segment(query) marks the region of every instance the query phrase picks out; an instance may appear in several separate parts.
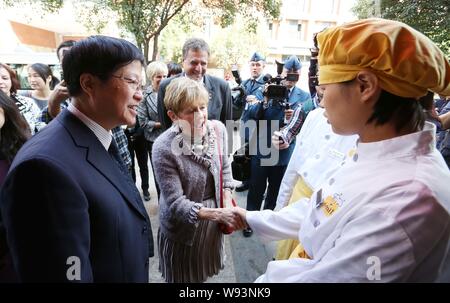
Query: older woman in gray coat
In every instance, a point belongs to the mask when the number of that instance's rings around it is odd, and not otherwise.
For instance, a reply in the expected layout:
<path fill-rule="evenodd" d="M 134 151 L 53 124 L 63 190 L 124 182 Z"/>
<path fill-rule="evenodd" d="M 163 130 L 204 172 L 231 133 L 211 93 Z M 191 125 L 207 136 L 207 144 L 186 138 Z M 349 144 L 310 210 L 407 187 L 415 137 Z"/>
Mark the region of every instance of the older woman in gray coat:
<path fill-rule="evenodd" d="M 207 121 L 207 110 L 208 94 L 202 84 L 188 78 L 182 77 L 172 81 L 167 88 L 164 103 L 173 122 L 173 126 L 159 136 L 153 146 L 153 158 L 155 177 L 161 190 L 160 203 L 160 227 L 158 233 L 160 271 L 167 282 L 203 282 L 210 276 L 217 274 L 223 267 L 224 252 L 223 247 L 223 237 L 218 226 L 219 222 L 238 230 L 244 228 L 244 224 L 231 208 L 218 208 L 221 194 L 226 205 L 231 205 L 231 197 L 234 184 L 227 155 L 226 130 L 221 121 Z"/>
<path fill-rule="evenodd" d="M 147 76 L 150 81 L 150 85 L 145 90 L 143 94 L 143 99 L 137 108 L 137 112 L 139 125 L 143 130 L 145 139 L 145 148 L 148 152 L 149 157 L 152 164 L 153 175 L 154 173 L 154 167 L 152 157 L 152 153 L 153 144 L 156 139 L 163 131 L 159 119 L 157 107 L 157 94 L 162 80 L 167 77 L 168 69 L 165 63 L 158 61 L 154 61 L 147 66 L 146 71 Z M 159 200 L 160 190 L 158 184 L 155 182 L 158 198 Z M 147 157 L 145 157 L 145 166 L 147 163 Z M 148 189 L 148 172 L 147 175 L 147 185 Z M 139 163 L 139 155 L 137 153 L 138 159 Z M 144 197 L 145 199 L 145 192 Z"/>

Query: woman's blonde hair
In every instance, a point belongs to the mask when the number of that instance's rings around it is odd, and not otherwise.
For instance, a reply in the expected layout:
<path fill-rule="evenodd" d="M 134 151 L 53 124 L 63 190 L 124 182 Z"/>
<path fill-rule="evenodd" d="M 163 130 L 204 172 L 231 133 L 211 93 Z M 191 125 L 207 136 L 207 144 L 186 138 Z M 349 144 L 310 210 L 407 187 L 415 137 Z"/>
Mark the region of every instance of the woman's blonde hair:
<path fill-rule="evenodd" d="M 149 81 L 151 82 L 152 81 L 154 76 L 158 73 L 162 73 L 166 75 L 166 77 L 168 73 L 168 69 L 166 64 L 160 61 L 154 61 L 147 65 L 146 72 Z"/>
<path fill-rule="evenodd" d="M 178 77 L 180 78 L 173 79 L 167 87 L 164 100 L 164 104 L 167 110 L 170 110 L 177 114 L 187 108 L 194 107 L 200 105 L 207 105 L 208 101 L 208 93 L 203 84 L 193 80 L 186 77 Z"/>

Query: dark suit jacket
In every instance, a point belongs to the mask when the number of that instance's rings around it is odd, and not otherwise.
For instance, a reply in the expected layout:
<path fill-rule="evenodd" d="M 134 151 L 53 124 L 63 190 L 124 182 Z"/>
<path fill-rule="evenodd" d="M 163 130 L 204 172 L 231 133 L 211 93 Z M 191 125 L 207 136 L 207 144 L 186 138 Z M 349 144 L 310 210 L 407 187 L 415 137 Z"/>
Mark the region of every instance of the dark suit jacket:
<path fill-rule="evenodd" d="M 77 275 L 77 264 L 80 264 L 80 279 L 73 282 L 148 282 L 148 259 L 153 253 L 153 243 L 149 219 L 138 193 L 126 179 L 113 159 L 101 144 L 92 131 L 66 109 L 44 129 L 27 142 L 16 156 L 0 194 L 0 206 L 3 222 L 6 228 L 9 247 L 15 268 L 21 281 L 37 281 L 42 282 L 53 281 L 68 282 L 67 272 L 71 278 Z M 67 260 L 72 256 L 76 258 Z"/>
<path fill-rule="evenodd" d="M 226 125 L 226 120 L 232 120 L 232 100 L 230 88 L 226 81 L 210 75 L 204 74 L 204 84 L 209 94 L 208 111 L 208 120 L 219 120 Z M 185 73 L 166 79 L 161 83 L 158 94 L 158 113 L 163 129 L 168 129 L 172 124 L 172 120 L 167 116 L 167 111 L 164 105 L 164 98 L 167 85 L 174 79 L 180 77 L 184 77 Z"/>

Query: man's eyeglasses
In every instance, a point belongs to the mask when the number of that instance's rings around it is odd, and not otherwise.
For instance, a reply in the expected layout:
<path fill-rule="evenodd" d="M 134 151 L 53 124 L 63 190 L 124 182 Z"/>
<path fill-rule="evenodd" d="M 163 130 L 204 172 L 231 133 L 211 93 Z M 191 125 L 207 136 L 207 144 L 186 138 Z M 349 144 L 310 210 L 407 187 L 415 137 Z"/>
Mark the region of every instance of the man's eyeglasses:
<path fill-rule="evenodd" d="M 125 82 L 129 84 L 131 88 L 133 88 L 136 92 L 138 91 L 142 92 L 143 90 L 143 86 L 142 86 L 140 81 L 136 79 L 129 78 L 124 76 L 110 75 L 115 78 L 120 79 Z"/>

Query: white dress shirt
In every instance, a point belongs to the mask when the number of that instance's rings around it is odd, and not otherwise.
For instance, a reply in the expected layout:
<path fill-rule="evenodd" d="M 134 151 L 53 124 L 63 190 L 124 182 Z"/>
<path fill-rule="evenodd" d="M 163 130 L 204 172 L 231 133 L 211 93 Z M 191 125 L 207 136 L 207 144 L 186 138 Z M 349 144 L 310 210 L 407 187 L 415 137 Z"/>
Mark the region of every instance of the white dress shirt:
<path fill-rule="evenodd" d="M 91 119 L 84 114 L 71 103 L 70 103 L 68 107 L 68 110 L 84 123 L 94 134 L 98 139 L 106 150 L 108 150 L 110 145 L 112 141 L 112 135 L 110 131 L 108 131 Z"/>

